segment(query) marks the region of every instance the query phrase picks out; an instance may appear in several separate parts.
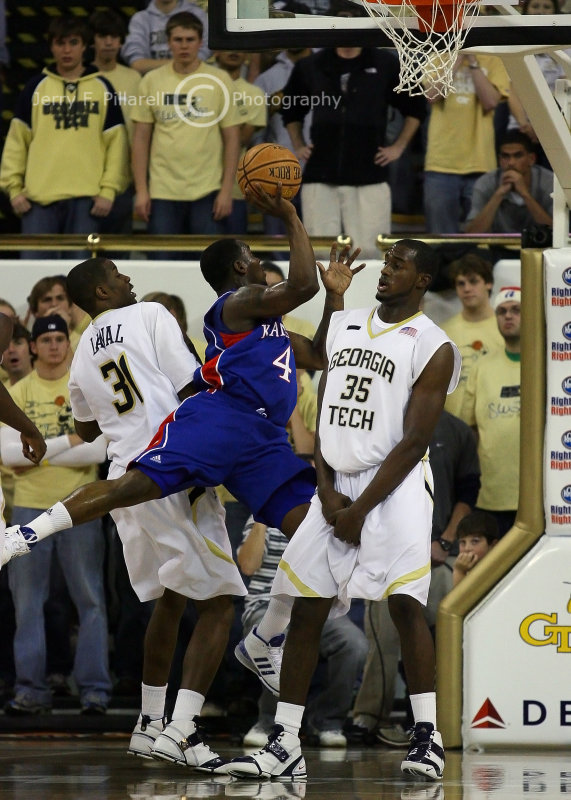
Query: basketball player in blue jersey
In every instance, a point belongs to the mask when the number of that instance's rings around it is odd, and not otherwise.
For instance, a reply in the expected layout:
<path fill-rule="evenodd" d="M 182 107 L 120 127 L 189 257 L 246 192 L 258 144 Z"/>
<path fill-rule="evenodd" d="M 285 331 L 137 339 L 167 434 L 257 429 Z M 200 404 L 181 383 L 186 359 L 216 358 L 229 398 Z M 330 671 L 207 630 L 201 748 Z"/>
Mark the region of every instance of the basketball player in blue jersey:
<path fill-rule="evenodd" d="M 247 505 L 259 521 L 282 530 L 290 538 L 306 513 L 315 488 L 314 470 L 292 453 L 284 427 L 296 403 L 295 363 L 312 370 L 323 368 L 326 332 L 331 314 L 343 307 L 343 296 L 354 275 L 365 266 L 351 267 L 360 250 L 351 253 L 345 247 L 337 257 L 337 246 L 333 245 L 328 268 L 318 265 L 326 292 L 324 316 L 313 340 L 286 332 L 280 316 L 292 311 L 315 295 L 318 289 L 316 263 L 311 243 L 293 205 L 279 194 L 272 198 L 260 189 L 252 199 L 261 210 L 284 221 L 290 246 L 290 268 L 286 281 L 268 288 L 260 262 L 245 243 L 233 239 L 218 241 L 205 250 L 201 259 L 202 272 L 219 297 L 205 319 L 209 347 L 207 364 L 195 372 L 194 381 L 197 389 L 210 388 L 186 399 L 164 422 L 148 448 L 130 464 L 130 469 L 117 480 L 100 481 L 84 486 L 21 529 L 16 527 L 6 533 L 2 553 L 2 565 L 48 535 L 121 508 L 170 495 L 192 486 L 225 485 L 231 493 Z M 113 272 L 100 278 L 108 282 L 107 291 L 123 293 L 130 278 Z"/>

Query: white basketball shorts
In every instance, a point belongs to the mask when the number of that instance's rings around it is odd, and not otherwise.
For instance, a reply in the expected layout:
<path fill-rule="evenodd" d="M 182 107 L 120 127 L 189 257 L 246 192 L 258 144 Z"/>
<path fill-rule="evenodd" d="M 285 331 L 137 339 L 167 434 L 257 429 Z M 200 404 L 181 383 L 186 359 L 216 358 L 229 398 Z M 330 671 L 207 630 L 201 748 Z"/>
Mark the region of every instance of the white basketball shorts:
<path fill-rule="evenodd" d="M 362 529 L 360 546 L 354 547 L 335 538 L 332 527 L 325 522 L 317 493 L 313 498 L 307 515 L 285 550 L 272 586 L 271 595 L 337 597 L 330 615 L 339 616 L 347 612 L 352 598 L 376 600 L 398 593 L 410 595 L 426 606 L 430 580 L 430 557 L 433 483 L 429 462 L 420 462 L 396 489 L 367 515 Z M 361 495 L 378 471 L 378 466 L 353 474 L 336 473 L 336 490 L 354 499 Z"/>
<path fill-rule="evenodd" d="M 111 512 L 122 543 L 126 565 L 133 588 L 141 602 L 161 597 L 166 588 L 193 599 L 202 600 L 224 594 L 244 596 L 247 591 L 232 556 L 230 543 L 224 521 L 225 512 L 213 489 L 206 489 L 191 506 L 188 494 L 183 492 L 127 508 L 116 509 Z"/>

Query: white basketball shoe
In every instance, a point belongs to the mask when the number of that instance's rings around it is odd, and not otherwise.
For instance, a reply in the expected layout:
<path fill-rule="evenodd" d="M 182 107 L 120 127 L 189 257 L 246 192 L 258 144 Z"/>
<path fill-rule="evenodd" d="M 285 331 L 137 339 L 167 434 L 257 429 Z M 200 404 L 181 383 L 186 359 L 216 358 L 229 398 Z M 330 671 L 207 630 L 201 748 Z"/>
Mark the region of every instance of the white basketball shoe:
<path fill-rule="evenodd" d="M 2 544 L 2 548 L 0 558 L 0 568 L 4 566 L 11 560 L 16 557 L 24 555 L 30 552 L 30 547 L 37 542 L 37 535 L 30 527 L 21 527 L 16 525 L 8 528 L 5 530 Z"/>
<path fill-rule="evenodd" d="M 305 763 L 298 736 L 285 731 L 281 725 L 275 725 L 273 731 L 264 747 L 259 751 L 247 756 L 235 758 L 227 766 L 228 773 L 234 776 L 242 778 L 260 778 L 299 781 L 305 780 L 307 776 Z"/>
<path fill-rule="evenodd" d="M 157 738 L 151 751 L 151 756 L 156 759 L 167 761 L 213 774 L 228 774 L 227 768 L 228 762 L 224 760 L 204 742 L 201 734 L 197 731 L 196 717 L 191 721 L 177 720 L 168 724 Z"/>
<path fill-rule="evenodd" d="M 414 727 L 408 754 L 401 764 L 401 771 L 405 774 L 414 775 L 435 781 L 442 779 L 445 758 L 441 734 L 435 730 L 433 724 L 420 722 Z"/>

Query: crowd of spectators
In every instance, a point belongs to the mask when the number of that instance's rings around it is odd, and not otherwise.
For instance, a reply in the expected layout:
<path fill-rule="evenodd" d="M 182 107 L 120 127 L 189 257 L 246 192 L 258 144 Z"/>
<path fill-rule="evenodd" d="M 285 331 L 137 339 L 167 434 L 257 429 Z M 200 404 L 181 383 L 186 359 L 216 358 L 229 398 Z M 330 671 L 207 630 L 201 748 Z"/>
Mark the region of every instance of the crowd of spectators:
<path fill-rule="evenodd" d="M 22 233 L 128 233 L 134 230 L 155 233 L 258 233 L 260 220 L 249 210 L 234 180 L 238 156 L 251 144 L 267 141 L 286 145 L 297 154 L 305 174 L 300 200 L 305 225 L 312 236 L 350 235 L 368 258 L 376 254 L 376 234 L 390 232 L 394 213 L 405 214 L 428 233 L 518 233 L 532 225 L 551 225 L 550 168 L 499 57 L 461 53 L 454 66 L 454 88 L 445 99 L 434 90 L 426 98 L 397 93 L 398 59 L 393 51 L 370 48 L 293 49 L 252 54 L 210 51 L 205 1 L 153 0 L 129 19 L 111 9 L 96 11 L 90 18 L 54 16 L 46 33 L 52 59 L 19 93 L 2 153 L 0 183 Z M 363 8 L 350 0 L 329 0 L 325 3 L 305 3 L 310 12 L 348 17 L 366 14 Z M 550 86 L 565 73 L 561 61 L 544 54 L 537 57 Z M 540 3 L 524 3 L 522 13 L 559 12 L 557 0 Z M 279 232 L 264 218 L 263 232 Z M 526 156 L 517 160 L 513 151 L 516 143 Z M 0 51 L 0 64 L 8 63 L 6 47 Z M 24 256 L 42 257 L 40 252 L 25 252 Z"/>

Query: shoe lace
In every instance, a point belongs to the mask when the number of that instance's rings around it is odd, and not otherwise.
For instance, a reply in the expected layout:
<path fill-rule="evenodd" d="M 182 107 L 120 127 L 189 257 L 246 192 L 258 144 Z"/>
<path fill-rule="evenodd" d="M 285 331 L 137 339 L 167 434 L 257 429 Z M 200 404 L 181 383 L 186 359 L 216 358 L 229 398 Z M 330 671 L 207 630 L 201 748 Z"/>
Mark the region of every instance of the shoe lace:
<path fill-rule="evenodd" d="M 193 747 L 199 744 L 203 745 L 203 747 L 215 757 L 219 757 L 217 753 L 211 749 L 209 745 L 203 740 L 207 732 L 205 727 L 200 717 L 196 716 L 193 719 L 195 730 L 187 739 L 189 742 L 191 738 Z"/>
<path fill-rule="evenodd" d="M 204 736 L 206 735 L 206 730 L 204 725 L 200 717 L 196 716 L 192 719 L 195 726 L 195 731 L 194 736 L 203 743 Z"/>
<path fill-rule="evenodd" d="M 427 738 L 415 738 L 414 730 L 411 739 L 411 748 L 408 755 L 411 756 L 421 753 L 424 757 L 430 754 L 433 742 L 433 738 L 431 733 Z"/>
<path fill-rule="evenodd" d="M 268 740 L 260 752 L 269 751 L 267 752 L 272 752 L 272 746 L 275 742 L 279 742 L 284 732 L 284 728 L 280 725 L 274 725 L 272 731 L 268 736 Z"/>

